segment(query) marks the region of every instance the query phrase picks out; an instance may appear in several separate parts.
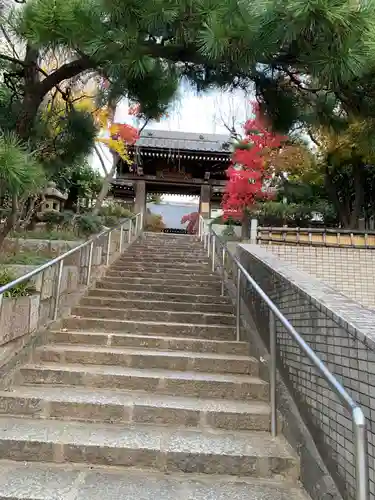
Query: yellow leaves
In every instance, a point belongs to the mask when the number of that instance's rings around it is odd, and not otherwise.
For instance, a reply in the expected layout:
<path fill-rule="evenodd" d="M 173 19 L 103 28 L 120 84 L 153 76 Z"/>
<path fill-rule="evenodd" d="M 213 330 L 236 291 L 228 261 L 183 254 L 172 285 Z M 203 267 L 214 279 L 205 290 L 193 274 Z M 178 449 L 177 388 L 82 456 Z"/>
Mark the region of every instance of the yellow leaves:
<path fill-rule="evenodd" d="M 107 129 L 110 119 L 110 112 L 107 107 L 105 107 L 98 110 L 97 110 L 93 113 L 95 122 L 101 127 L 99 128 Z"/>
<path fill-rule="evenodd" d="M 275 173 L 287 173 L 291 175 L 296 174 L 300 175 L 301 171 L 305 171 L 311 168 L 313 162 L 313 158 L 312 154 L 306 146 L 292 144 L 283 146 L 281 149 L 275 149 L 267 153 L 267 163 L 271 171 Z"/>
<path fill-rule="evenodd" d="M 370 130 L 373 130 L 373 124 L 368 120 L 363 120 L 353 119 L 349 124 L 346 129 L 341 132 L 337 132 L 326 128 L 318 130 L 318 140 L 321 146 L 319 151 L 325 158 L 328 154 L 339 162 L 345 162 L 355 156 L 362 157 L 365 162 L 373 162 L 375 158 L 375 153 L 372 148 L 371 141 L 368 135 Z"/>
<path fill-rule="evenodd" d="M 130 158 L 126 144 L 122 140 L 118 140 L 110 138 L 96 138 L 97 142 L 100 142 L 104 144 L 111 150 L 117 153 L 123 161 L 130 165 L 133 163 L 132 159 Z"/>

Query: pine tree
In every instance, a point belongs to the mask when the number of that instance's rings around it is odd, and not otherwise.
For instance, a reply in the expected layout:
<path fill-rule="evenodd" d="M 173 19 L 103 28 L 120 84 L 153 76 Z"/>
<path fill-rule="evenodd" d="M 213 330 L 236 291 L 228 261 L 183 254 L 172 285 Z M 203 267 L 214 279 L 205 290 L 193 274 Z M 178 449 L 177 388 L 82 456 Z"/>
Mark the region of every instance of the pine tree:
<path fill-rule="evenodd" d="M 26 48 L 23 57 L 7 52 L 0 54 L 5 81 L 20 103 L 16 111 L 16 129 L 21 137 L 28 138 L 32 124 L 47 93 L 63 83 L 87 73 L 103 75 L 112 83 L 104 98 L 109 99 L 124 95 L 140 103 L 147 114 L 160 114 L 160 105 L 164 106 L 174 97 L 179 79 L 186 77 L 200 89 L 210 88 L 214 85 L 254 87 L 259 101 L 277 129 L 288 130 L 293 124 L 324 123 L 338 123 L 349 114 L 373 117 L 375 113 L 374 64 L 375 28 L 374 1 L 340 0 L 254 0 L 246 2 L 239 0 L 29 0 L 10 15 L 3 12 L 1 22 Z M 63 56 L 60 65 L 45 73 L 42 68 L 42 62 L 53 51 Z"/>

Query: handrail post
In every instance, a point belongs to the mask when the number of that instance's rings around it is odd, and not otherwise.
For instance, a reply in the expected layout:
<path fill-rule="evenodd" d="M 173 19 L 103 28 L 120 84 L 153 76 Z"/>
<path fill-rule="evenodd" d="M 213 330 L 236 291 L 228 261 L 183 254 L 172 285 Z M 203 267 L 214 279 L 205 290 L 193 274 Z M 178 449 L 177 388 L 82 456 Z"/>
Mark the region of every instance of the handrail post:
<path fill-rule="evenodd" d="M 128 237 L 128 241 L 129 245 L 131 243 L 131 239 L 132 225 L 132 221 L 130 218 L 129 222 Z"/>
<path fill-rule="evenodd" d="M 216 235 L 212 234 L 212 273 L 216 272 L 215 271 L 215 236 Z"/>
<path fill-rule="evenodd" d="M 120 236 L 119 251 L 120 255 L 122 253 L 123 239 L 123 225 L 121 225 L 120 228 Z"/>
<path fill-rule="evenodd" d="M 55 293 L 55 299 L 53 316 L 53 320 L 56 320 L 58 315 L 59 298 L 60 294 L 63 270 L 64 260 L 62 259 L 59 263 L 58 276 L 56 284 Z"/>
<path fill-rule="evenodd" d="M 224 296 L 225 290 L 225 267 L 226 253 L 225 246 L 223 246 L 222 253 L 222 273 L 221 292 L 221 296 Z"/>
<path fill-rule="evenodd" d="M 140 213 L 140 232 L 143 232 L 143 227 L 144 215 L 142 210 Z"/>
<path fill-rule="evenodd" d="M 236 304 L 236 340 L 240 342 L 240 307 L 241 295 L 240 291 L 241 279 L 241 271 L 238 267 L 237 274 L 237 283 Z"/>
<path fill-rule="evenodd" d="M 92 241 L 89 248 L 89 255 L 88 264 L 87 275 L 86 284 L 88 287 L 90 283 L 92 264 L 93 254 L 93 250 L 94 242 Z"/>
<path fill-rule="evenodd" d="M 208 230 L 207 235 L 207 253 L 209 259 L 210 256 L 210 242 L 211 234 Z"/>
<path fill-rule="evenodd" d="M 368 458 L 366 422 L 365 417 L 361 408 L 355 407 L 352 412 L 353 429 L 354 437 L 356 477 L 356 500 L 368 500 L 369 496 Z"/>
<path fill-rule="evenodd" d="M 271 433 L 272 437 L 276 437 L 277 433 L 277 423 L 276 388 L 276 322 L 274 313 L 269 309 L 269 331 L 270 351 L 269 368 L 270 390 L 271 421 Z"/>
<path fill-rule="evenodd" d="M 111 231 L 108 232 L 107 240 L 107 244 L 106 259 L 106 266 L 110 265 L 109 264 L 110 259 L 110 255 L 111 237 Z"/>

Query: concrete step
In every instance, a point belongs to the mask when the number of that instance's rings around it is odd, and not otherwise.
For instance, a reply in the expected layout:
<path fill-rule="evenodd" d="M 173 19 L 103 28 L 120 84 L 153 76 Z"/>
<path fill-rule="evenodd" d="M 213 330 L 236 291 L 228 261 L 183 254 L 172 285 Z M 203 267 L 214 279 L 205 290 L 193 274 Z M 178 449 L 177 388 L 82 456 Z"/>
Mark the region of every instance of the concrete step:
<path fill-rule="evenodd" d="M 160 395 L 135 391 L 121 391 L 83 388 L 78 387 L 24 386 L 15 386 L 9 391 L 0 391 L 0 415 L 7 415 L 40 418 L 57 418 L 63 420 L 85 421 L 89 422 L 138 423 L 192 427 L 197 427 L 202 429 L 217 428 L 232 430 L 270 431 L 270 409 L 268 403 L 255 401 L 245 402 L 226 400 L 201 399 L 190 397 Z"/>
<path fill-rule="evenodd" d="M 308 500 L 307 496 L 294 483 L 284 480 L 249 478 L 237 478 L 225 476 L 211 476 L 196 474 L 183 475 L 176 473 L 166 475 L 159 472 L 144 470 L 127 469 L 125 476 L 123 470 L 108 469 L 107 467 L 64 464 L 48 464 L 32 462 L 21 462 L 0 461 L 0 499 L 9 500 L 155 500 L 238 500 Z"/>
<path fill-rule="evenodd" d="M 145 280 L 150 279 L 154 280 L 156 279 L 181 280 L 190 282 L 212 282 L 217 284 L 220 283 L 220 277 L 216 274 L 211 273 L 208 269 L 206 273 L 187 273 L 183 274 L 177 271 L 163 270 L 145 271 L 124 270 L 114 269 L 110 268 L 106 273 L 106 277 L 120 277 L 128 279 L 140 279 Z"/>
<path fill-rule="evenodd" d="M 106 318 L 133 321 L 149 321 L 171 323 L 213 325 L 224 325 L 235 326 L 235 318 L 233 314 L 223 313 L 208 313 L 187 311 L 149 310 L 129 309 L 110 307 L 86 306 L 75 307 L 72 311 L 72 315 L 79 317 L 94 318 L 102 319 Z"/>
<path fill-rule="evenodd" d="M 211 268 L 205 265 L 203 266 L 194 266 L 194 270 L 186 266 L 174 267 L 173 264 L 169 265 L 165 265 L 161 266 L 157 264 L 144 263 L 140 264 L 135 260 L 131 266 L 129 263 L 125 265 L 120 263 L 115 263 L 108 269 L 123 272 L 133 272 L 137 274 L 141 272 L 158 273 L 168 273 L 184 275 L 189 275 L 193 273 L 199 275 L 207 275 L 207 273 L 211 273 Z M 216 279 L 220 279 L 218 275 Z"/>
<path fill-rule="evenodd" d="M 122 257 L 116 261 L 116 265 L 122 265 L 126 267 L 130 266 L 135 263 L 139 265 L 146 264 L 151 264 L 155 266 L 181 267 L 184 268 L 201 268 L 209 270 L 210 263 L 207 259 L 201 259 L 193 257 L 189 259 L 185 258 L 172 258 L 168 257 L 160 258 L 154 256 L 150 258 L 139 255 L 135 257 L 130 256 Z"/>
<path fill-rule="evenodd" d="M 194 473 L 238 475 L 265 478 L 278 474 L 290 479 L 296 479 L 298 475 L 298 460 L 283 438 L 271 438 L 269 433 L 244 431 L 233 431 L 228 435 L 227 431 L 216 430 L 212 432 L 193 429 L 181 429 L 163 426 L 99 424 L 94 423 L 66 422 L 55 420 L 33 420 L 24 418 L 4 417 L 0 419 L 0 446 L 2 458 L 17 461 L 38 460 L 61 463 L 67 462 L 100 465 L 143 468 L 165 472 L 183 472 Z"/>
<path fill-rule="evenodd" d="M 199 353 L 237 354 L 244 355 L 248 353 L 248 344 L 244 342 L 235 342 L 215 340 L 208 340 L 192 338 L 185 338 L 158 336 L 116 333 L 96 332 L 86 332 L 62 330 L 63 331 L 50 331 L 48 335 L 48 340 L 52 343 L 74 344 L 129 347 L 140 348 L 138 347 L 162 350 L 172 350 L 187 351 Z"/>
<path fill-rule="evenodd" d="M 210 262 L 208 260 L 204 261 L 197 261 L 196 259 L 192 259 L 190 262 L 185 260 L 177 259 L 170 259 L 166 258 L 162 259 L 153 258 L 152 260 L 148 259 L 126 257 L 122 257 L 116 261 L 115 266 L 130 267 L 130 270 L 134 265 L 141 266 L 150 266 L 163 268 L 173 268 L 195 270 L 199 271 L 203 269 L 205 270 L 209 269 Z"/>
<path fill-rule="evenodd" d="M 70 330 L 112 332 L 134 333 L 148 335 L 162 335 L 176 337 L 182 337 L 199 338 L 215 340 L 235 340 L 235 328 L 228 326 L 207 325 L 197 324 L 189 324 L 143 321 L 134 322 L 126 320 L 74 317 L 64 318 L 62 324 L 63 328 Z"/>
<path fill-rule="evenodd" d="M 213 303 L 213 304 L 185 302 L 177 302 L 169 301 L 132 300 L 114 297 L 96 296 L 91 296 L 91 293 L 88 297 L 84 297 L 80 302 L 80 305 L 84 306 L 99 307 L 112 307 L 117 308 L 156 311 L 161 311 L 165 310 L 172 311 L 190 311 L 193 313 L 199 312 L 206 313 L 214 313 L 218 311 L 221 313 L 233 314 L 234 310 L 233 306 L 230 304 L 225 304 Z"/>
<path fill-rule="evenodd" d="M 203 247 L 193 247 L 189 246 L 189 248 L 181 250 L 181 249 L 172 248 L 168 244 L 168 248 L 164 249 L 164 254 L 170 256 L 170 255 L 185 256 L 197 255 L 207 258 L 207 252 Z M 135 256 L 141 253 L 147 253 L 151 255 L 155 255 L 155 245 L 133 245 L 127 249 L 126 254 L 129 254 Z"/>
<path fill-rule="evenodd" d="M 115 289 L 125 289 L 129 291 L 168 293 L 195 294 L 199 295 L 203 294 L 220 296 L 222 287 L 213 285 L 209 286 L 199 286 L 191 284 L 190 286 L 183 286 L 176 284 L 159 284 L 143 283 L 141 284 L 127 283 L 121 278 L 114 278 L 109 277 L 100 279 L 96 284 L 96 288 Z"/>
<path fill-rule="evenodd" d="M 174 293 L 167 293 L 147 291 L 132 291 L 120 289 L 91 288 L 88 292 L 88 297 L 95 297 L 93 296 L 120 298 L 131 300 L 138 300 L 180 303 L 213 304 L 227 305 L 232 304 L 230 299 L 226 296 L 194 294 L 185 294 L 176 292 Z"/>
<path fill-rule="evenodd" d="M 177 371 L 158 369 L 141 369 L 112 366 L 48 363 L 41 364 L 26 364 L 19 369 L 17 384 L 24 385 L 47 384 L 65 386 L 79 386 L 89 388 L 100 388 L 144 391 L 166 395 L 181 396 L 179 395 L 216 399 L 247 400 L 255 400 L 268 401 L 268 384 L 257 377 L 246 375 L 210 373 L 185 371 Z"/>
<path fill-rule="evenodd" d="M 110 275 L 105 276 L 101 281 L 107 280 L 120 283 L 124 285 L 128 284 L 135 285 L 162 285 L 166 287 L 181 284 L 182 287 L 190 286 L 201 287 L 205 289 L 221 290 L 221 285 L 218 279 L 211 280 L 199 279 L 193 280 L 180 276 L 176 278 L 172 278 L 165 272 L 163 277 L 158 276 L 157 278 L 146 276 L 148 277 L 128 277 L 120 276 L 116 273 L 114 276 Z"/>
<path fill-rule="evenodd" d="M 167 249 L 162 249 L 154 247 L 149 249 L 141 248 L 131 248 L 129 252 L 125 252 L 120 256 L 118 260 L 125 260 L 131 258 L 135 259 L 142 258 L 145 260 L 152 260 L 156 262 L 161 261 L 159 262 L 174 260 L 186 262 L 194 262 L 194 259 L 200 259 L 207 262 L 209 261 L 209 257 L 207 252 L 203 251 L 195 252 L 189 248 L 185 250 L 180 250 L 176 251 L 169 248 Z"/>
<path fill-rule="evenodd" d="M 259 369 L 257 360 L 249 356 L 211 353 L 197 353 L 186 351 L 165 351 L 148 349 L 113 346 L 73 345 L 60 344 L 40 346 L 33 353 L 34 363 L 51 362 L 88 365 L 106 365 L 146 369 L 160 369 L 184 371 L 192 371 L 210 373 L 224 373 L 258 375 Z"/>

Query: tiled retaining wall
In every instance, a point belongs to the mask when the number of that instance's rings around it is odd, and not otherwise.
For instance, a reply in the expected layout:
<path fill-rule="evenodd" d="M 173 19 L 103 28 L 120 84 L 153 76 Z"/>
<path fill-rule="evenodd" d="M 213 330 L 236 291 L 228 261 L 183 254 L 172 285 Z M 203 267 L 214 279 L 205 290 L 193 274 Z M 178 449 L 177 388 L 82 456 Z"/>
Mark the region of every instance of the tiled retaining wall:
<path fill-rule="evenodd" d="M 244 266 L 330 370 L 341 382 L 354 399 L 362 406 L 368 423 L 368 447 L 370 471 L 370 498 L 375 498 L 375 313 L 360 306 L 324 283 L 295 268 L 258 245 L 239 245 L 237 250 L 240 260 Z M 297 404 L 300 412 L 331 475 L 338 486 L 344 499 L 354 500 L 356 491 L 353 433 L 350 415 L 316 369 L 281 325 L 277 323 L 278 361 L 279 369 Z M 269 345 L 268 311 L 264 304 L 247 284 L 243 284 L 242 297 L 252 316 L 252 321 L 265 344 Z M 287 438 L 303 457 L 304 451 L 296 432 L 286 421 L 285 432 Z M 314 485 L 309 483 L 309 470 L 303 472 L 304 464 L 302 459 L 302 480 L 309 491 L 314 491 Z M 326 498 L 315 492 L 312 498 Z"/>
<path fill-rule="evenodd" d="M 322 280 L 329 285 L 366 307 L 375 309 L 375 249 L 363 249 L 328 247 L 330 248 L 307 246 L 294 246 L 282 245 L 261 245 L 265 248 L 281 258 L 313 276 Z"/>

